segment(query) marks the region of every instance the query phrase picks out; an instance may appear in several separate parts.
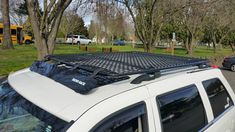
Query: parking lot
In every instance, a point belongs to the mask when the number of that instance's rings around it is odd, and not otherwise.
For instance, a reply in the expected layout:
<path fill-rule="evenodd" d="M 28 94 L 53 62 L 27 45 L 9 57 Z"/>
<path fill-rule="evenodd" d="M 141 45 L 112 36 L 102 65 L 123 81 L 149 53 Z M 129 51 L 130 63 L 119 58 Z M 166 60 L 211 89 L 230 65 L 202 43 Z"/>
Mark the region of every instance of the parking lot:
<path fill-rule="evenodd" d="M 221 70 L 223 74 L 229 83 L 232 88 L 233 88 L 233 89 L 235 93 L 235 72 L 230 72 L 232 71 L 221 69 L 223 70 Z"/>

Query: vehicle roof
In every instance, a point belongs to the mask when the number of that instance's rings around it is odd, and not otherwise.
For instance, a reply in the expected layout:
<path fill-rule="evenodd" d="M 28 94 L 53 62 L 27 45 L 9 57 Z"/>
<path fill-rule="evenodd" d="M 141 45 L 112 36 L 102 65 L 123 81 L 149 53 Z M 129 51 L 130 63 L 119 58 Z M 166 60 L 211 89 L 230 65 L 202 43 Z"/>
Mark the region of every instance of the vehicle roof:
<path fill-rule="evenodd" d="M 10 28 L 14 29 L 19 28 L 23 28 L 23 26 L 15 25 L 16 24 L 12 24 L 11 23 Z M 3 27 L 3 23 L 0 23 L 0 27 L 2 28 Z"/>
<path fill-rule="evenodd" d="M 67 35 L 70 36 L 86 36 L 84 35 Z"/>
<path fill-rule="evenodd" d="M 177 77 L 181 75 L 185 75 L 188 71 L 182 72 L 166 75 L 151 81 L 146 81 L 139 84 L 132 84 L 130 82 L 139 75 L 134 75 L 130 76 L 130 79 L 118 82 L 103 86 L 97 88 L 87 94 L 83 95 L 75 92 L 69 88 L 51 79 L 34 72 L 33 72 L 28 69 L 23 70 L 19 71 L 9 75 L 8 80 L 9 84 L 21 95 L 25 98 L 41 108 L 58 117 L 64 120 L 69 122 L 77 119 L 89 109 L 99 103 L 111 97 L 129 90 L 133 89 L 149 84 L 170 78 Z"/>

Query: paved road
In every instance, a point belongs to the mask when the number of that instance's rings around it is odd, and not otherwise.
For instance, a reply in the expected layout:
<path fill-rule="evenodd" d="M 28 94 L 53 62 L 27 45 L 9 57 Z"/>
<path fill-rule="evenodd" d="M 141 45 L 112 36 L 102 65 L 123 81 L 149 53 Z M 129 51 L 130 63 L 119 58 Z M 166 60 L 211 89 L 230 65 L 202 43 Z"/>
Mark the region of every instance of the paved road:
<path fill-rule="evenodd" d="M 228 70 L 222 70 L 224 69 L 221 70 L 227 80 L 232 88 L 233 88 L 233 89 L 235 93 L 235 72 L 232 72 Z"/>
<path fill-rule="evenodd" d="M 7 77 L 5 76 L 0 76 L 0 83 L 4 81 L 4 79 L 5 81 Z"/>

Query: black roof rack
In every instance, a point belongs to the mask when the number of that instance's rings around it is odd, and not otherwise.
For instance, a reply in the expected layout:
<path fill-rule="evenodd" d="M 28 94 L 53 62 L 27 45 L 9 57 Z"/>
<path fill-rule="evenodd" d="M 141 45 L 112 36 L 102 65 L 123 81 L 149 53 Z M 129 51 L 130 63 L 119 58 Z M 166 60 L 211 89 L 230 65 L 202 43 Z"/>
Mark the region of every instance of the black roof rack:
<path fill-rule="evenodd" d="M 60 64 L 64 64 L 71 67 L 72 68 L 77 68 L 85 70 L 91 72 L 95 75 L 97 74 L 112 77 L 118 77 L 136 74 L 150 74 L 158 72 L 162 70 L 173 69 L 175 69 L 185 67 L 198 66 L 207 65 L 208 61 L 204 59 L 192 58 L 175 56 L 159 54 L 155 54 L 143 52 L 116 52 L 112 53 L 93 53 L 77 54 L 57 55 L 53 55 L 45 56 L 46 60 L 51 60 L 56 62 Z"/>

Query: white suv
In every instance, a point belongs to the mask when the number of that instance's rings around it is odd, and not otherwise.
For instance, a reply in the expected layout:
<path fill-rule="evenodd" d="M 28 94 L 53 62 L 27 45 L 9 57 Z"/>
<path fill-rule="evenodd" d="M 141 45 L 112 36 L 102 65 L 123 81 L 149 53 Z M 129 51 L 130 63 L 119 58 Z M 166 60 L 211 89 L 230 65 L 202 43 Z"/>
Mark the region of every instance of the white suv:
<path fill-rule="evenodd" d="M 91 40 L 87 38 L 83 35 L 68 35 L 66 41 L 66 43 L 71 43 L 69 44 L 74 43 L 75 43 L 79 45 L 80 44 L 91 44 Z"/>
<path fill-rule="evenodd" d="M 231 88 L 219 69 L 208 68 L 205 60 L 172 56 L 151 54 L 138 52 L 126 52 L 124 53 L 101 53 L 74 55 L 67 55 L 47 56 L 45 62 L 37 62 L 29 69 L 22 70 L 9 75 L 8 80 L 1 87 L 0 95 L 1 99 L 0 116 L 0 131 L 44 131 L 93 132 L 190 132 L 202 131 L 215 132 L 235 132 L 235 107 L 234 109 L 235 96 Z"/>

